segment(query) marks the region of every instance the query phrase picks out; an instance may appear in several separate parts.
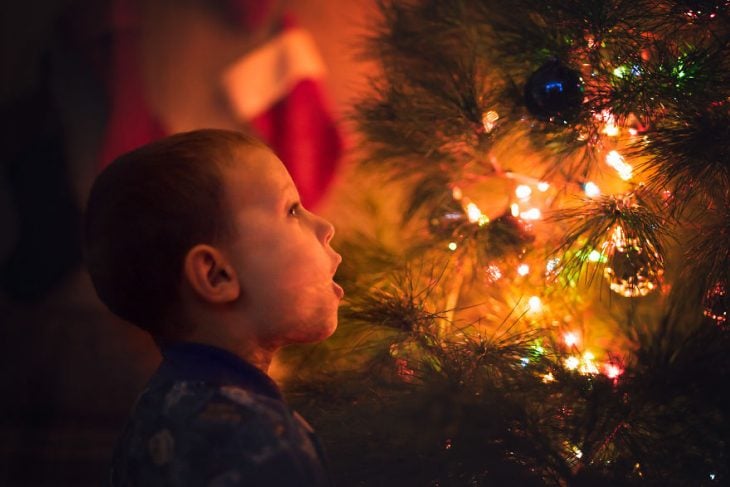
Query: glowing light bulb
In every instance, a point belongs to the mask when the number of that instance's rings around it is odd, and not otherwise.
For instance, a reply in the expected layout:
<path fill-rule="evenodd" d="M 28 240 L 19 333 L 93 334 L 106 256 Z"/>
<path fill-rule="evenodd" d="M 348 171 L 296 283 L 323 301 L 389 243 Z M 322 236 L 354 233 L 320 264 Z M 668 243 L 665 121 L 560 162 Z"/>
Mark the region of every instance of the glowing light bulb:
<path fill-rule="evenodd" d="M 510 207 L 510 210 L 513 217 L 519 217 L 520 213 L 519 205 L 517 203 L 513 203 Z"/>
<path fill-rule="evenodd" d="M 564 339 L 566 345 L 570 347 L 575 346 L 578 342 L 578 336 L 576 333 L 572 332 L 568 332 L 563 335 L 563 339 Z"/>
<path fill-rule="evenodd" d="M 616 150 L 611 150 L 606 156 L 606 163 L 617 171 L 621 179 L 628 181 L 633 177 L 633 169 L 631 165 L 625 162 L 624 157 L 619 154 Z"/>
<path fill-rule="evenodd" d="M 619 133 L 619 128 L 616 123 L 616 118 L 610 111 L 606 109 L 601 112 L 602 113 L 596 115 L 596 118 L 604 122 L 604 127 L 601 132 L 610 137 L 616 137 Z M 618 77 L 621 77 L 624 73 L 628 73 L 629 69 L 627 66 L 623 66 L 614 70 L 614 74 L 619 73 Z"/>
<path fill-rule="evenodd" d="M 526 276 L 530 271 L 529 265 L 525 264 L 520 264 L 517 269 L 517 273 L 521 276 Z"/>
<path fill-rule="evenodd" d="M 456 250 L 458 246 L 456 242 L 450 242 L 448 245 L 449 250 L 454 251 Z"/>
<path fill-rule="evenodd" d="M 520 213 L 520 217 L 524 220 L 536 220 L 540 219 L 541 215 L 541 211 L 537 208 L 532 208 L 528 210 Z"/>
<path fill-rule="evenodd" d="M 596 250 L 592 250 L 589 255 L 587 259 L 591 262 L 599 262 L 601 259 L 601 253 Z"/>
<path fill-rule="evenodd" d="M 587 350 L 583 355 L 581 365 L 579 371 L 583 374 L 595 375 L 599 373 L 598 367 L 596 365 L 594 361 L 595 357 L 594 354 Z"/>
<path fill-rule="evenodd" d="M 616 380 L 624 371 L 616 364 L 610 362 L 605 364 L 604 365 L 604 373 L 608 378 Z"/>
<path fill-rule="evenodd" d="M 485 271 L 488 278 L 492 281 L 496 281 L 502 278 L 502 273 L 498 266 L 492 264 L 492 265 L 487 266 L 486 270 Z"/>
<path fill-rule="evenodd" d="M 555 379 L 552 373 L 551 372 L 545 373 L 542 378 L 542 380 L 544 383 L 548 383 L 554 381 Z"/>
<path fill-rule="evenodd" d="M 528 303 L 531 312 L 536 313 L 540 312 L 542 309 L 542 304 L 541 299 L 537 296 L 533 296 L 529 298 Z"/>
<path fill-rule="evenodd" d="M 601 194 L 600 189 L 596 184 L 590 181 L 588 181 L 583 185 L 583 189 L 585 193 L 589 198 L 593 198 L 598 196 Z"/>
<path fill-rule="evenodd" d="M 549 183 L 545 182 L 539 182 L 537 185 L 538 190 L 542 192 L 546 192 L 549 188 L 550 187 Z"/>
<path fill-rule="evenodd" d="M 550 274 L 554 271 L 555 271 L 557 267 L 560 262 L 560 259 L 556 257 L 551 259 L 547 261 L 546 266 L 546 274 Z"/>
<path fill-rule="evenodd" d="M 499 114 L 495 111 L 491 110 L 485 113 L 482 118 L 483 125 L 487 133 L 491 132 L 496 126 L 496 123 L 499 118 Z"/>
<path fill-rule="evenodd" d="M 572 449 L 573 452 L 576 458 L 578 459 L 582 458 L 583 454 L 583 453 L 577 446 L 573 446 Z"/>
<path fill-rule="evenodd" d="M 565 361 L 565 367 L 569 370 L 576 370 L 580 364 L 580 360 L 579 358 L 574 356 L 569 356 Z"/>
<path fill-rule="evenodd" d="M 452 190 L 452 195 L 453 199 L 457 200 L 461 200 L 463 196 L 462 190 L 457 186 L 454 186 Z"/>
<path fill-rule="evenodd" d="M 482 216 L 482 213 L 476 204 L 472 203 L 468 203 L 466 207 L 467 216 L 470 222 L 474 223 L 479 221 Z"/>
<path fill-rule="evenodd" d="M 619 127 L 613 123 L 611 122 L 607 122 L 603 130 L 603 133 L 610 137 L 614 137 L 619 135 Z"/>
<path fill-rule="evenodd" d="M 629 69 L 627 65 L 623 65 L 615 68 L 613 71 L 614 76 L 621 78 L 629 73 Z"/>
<path fill-rule="evenodd" d="M 532 193 L 532 189 L 527 185 L 518 185 L 515 190 L 515 193 L 518 198 L 522 200 L 526 200 L 529 199 Z"/>

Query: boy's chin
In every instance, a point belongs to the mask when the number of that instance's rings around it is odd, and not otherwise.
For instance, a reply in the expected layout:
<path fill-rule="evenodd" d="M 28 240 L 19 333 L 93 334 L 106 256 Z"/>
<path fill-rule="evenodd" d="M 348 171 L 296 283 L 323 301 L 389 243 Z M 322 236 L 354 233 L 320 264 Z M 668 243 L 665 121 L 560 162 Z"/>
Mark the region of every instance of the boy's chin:
<path fill-rule="evenodd" d="M 302 335 L 298 341 L 300 343 L 315 343 L 323 341 L 333 335 L 337 327 L 338 323 L 336 315 L 335 317 L 319 323 L 316 327 L 312 327 L 307 333 Z"/>

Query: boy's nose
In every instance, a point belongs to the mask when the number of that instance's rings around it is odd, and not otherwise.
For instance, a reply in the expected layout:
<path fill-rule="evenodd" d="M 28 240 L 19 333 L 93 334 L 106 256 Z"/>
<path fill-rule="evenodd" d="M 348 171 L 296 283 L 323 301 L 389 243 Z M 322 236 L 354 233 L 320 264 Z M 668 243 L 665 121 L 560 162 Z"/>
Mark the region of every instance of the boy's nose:
<path fill-rule="evenodd" d="M 334 226 L 328 221 L 321 217 L 317 217 L 321 220 L 322 234 L 322 240 L 324 244 L 328 244 L 334 235 L 335 231 Z"/>

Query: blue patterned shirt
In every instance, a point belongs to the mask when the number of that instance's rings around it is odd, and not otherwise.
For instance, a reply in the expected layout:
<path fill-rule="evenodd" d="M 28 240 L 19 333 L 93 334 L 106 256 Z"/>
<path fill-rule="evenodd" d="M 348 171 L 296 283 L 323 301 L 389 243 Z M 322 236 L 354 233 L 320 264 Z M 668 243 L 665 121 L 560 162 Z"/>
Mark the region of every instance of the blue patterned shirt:
<path fill-rule="evenodd" d="M 110 485 L 114 487 L 143 486 L 323 486 L 331 485 L 324 463 L 323 452 L 311 427 L 285 404 L 278 388 L 266 374 L 227 351 L 202 344 L 180 342 L 162 347 L 163 361 L 136 402 L 129 420 L 115 450 L 111 468 Z"/>

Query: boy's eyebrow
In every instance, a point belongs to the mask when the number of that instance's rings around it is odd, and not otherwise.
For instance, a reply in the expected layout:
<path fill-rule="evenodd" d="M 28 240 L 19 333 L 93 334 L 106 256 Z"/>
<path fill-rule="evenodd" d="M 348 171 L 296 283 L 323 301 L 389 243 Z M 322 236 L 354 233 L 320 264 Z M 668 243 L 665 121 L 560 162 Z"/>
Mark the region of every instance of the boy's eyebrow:
<path fill-rule="evenodd" d="M 299 199 L 299 195 L 297 190 L 295 186 L 290 182 L 284 182 L 279 189 L 279 194 L 283 195 L 288 199 Z"/>

